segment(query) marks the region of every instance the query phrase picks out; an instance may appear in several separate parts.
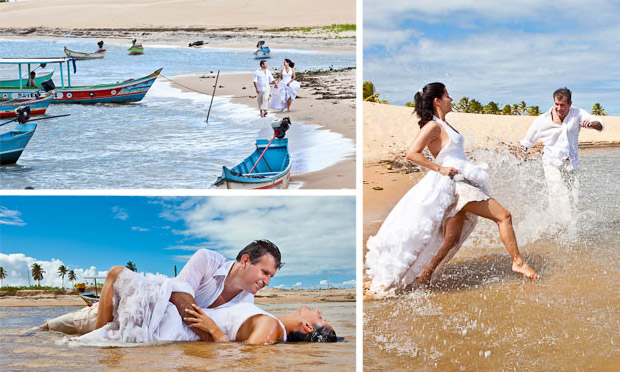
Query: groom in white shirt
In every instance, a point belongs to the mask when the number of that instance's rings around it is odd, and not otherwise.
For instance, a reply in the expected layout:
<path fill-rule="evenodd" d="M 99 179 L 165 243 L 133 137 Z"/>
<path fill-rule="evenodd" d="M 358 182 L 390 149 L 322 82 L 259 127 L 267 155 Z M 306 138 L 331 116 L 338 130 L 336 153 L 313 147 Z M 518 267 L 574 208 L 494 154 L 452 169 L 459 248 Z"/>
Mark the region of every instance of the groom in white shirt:
<path fill-rule="evenodd" d="M 604 125 L 601 120 L 582 109 L 572 107 L 571 92 L 568 88 L 560 88 L 553 93 L 554 105 L 550 110 L 537 117 L 525 136 L 520 142 L 524 153 L 540 140 L 544 146 L 542 160 L 547 187 L 549 206 L 556 209 L 557 215 L 567 218 L 571 218 L 572 206 L 577 205 L 579 190 L 579 181 L 575 170 L 579 167 L 578 148 L 578 138 L 581 128 L 589 128 L 603 131 Z"/>
<path fill-rule="evenodd" d="M 253 83 L 255 87 L 257 94 L 257 99 L 261 118 L 262 117 L 266 117 L 268 113 L 269 101 L 270 88 L 270 84 L 274 83 L 276 88 L 278 88 L 278 85 L 270 71 L 268 69 L 267 61 L 261 59 L 260 64 L 260 68 L 255 71 L 253 77 Z"/>

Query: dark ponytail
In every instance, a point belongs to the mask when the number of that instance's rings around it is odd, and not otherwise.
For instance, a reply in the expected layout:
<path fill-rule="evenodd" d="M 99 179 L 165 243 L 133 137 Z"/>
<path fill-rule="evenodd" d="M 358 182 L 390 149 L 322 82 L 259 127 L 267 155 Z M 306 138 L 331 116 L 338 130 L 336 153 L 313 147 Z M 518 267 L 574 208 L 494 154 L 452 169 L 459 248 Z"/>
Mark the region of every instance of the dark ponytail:
<path fill-rule="evenodd" d="M 285 58 L 285 60 L 289 65 L 290 68 L 294 68 L 295 64 L 295 63 L 290 60 L 291 59 Z"/>
<path fill-rule="evenodd" d="M 426 84 L 422 90 L 417 92 L 414 97 L 415 111 L 420 119 L 418 123 L 421 129 L 427 122 L 432 121 L 433 115 L 433 103 L 434 99 L 443 97 L 445 90 L 445 85 L 439 82 Z"/>

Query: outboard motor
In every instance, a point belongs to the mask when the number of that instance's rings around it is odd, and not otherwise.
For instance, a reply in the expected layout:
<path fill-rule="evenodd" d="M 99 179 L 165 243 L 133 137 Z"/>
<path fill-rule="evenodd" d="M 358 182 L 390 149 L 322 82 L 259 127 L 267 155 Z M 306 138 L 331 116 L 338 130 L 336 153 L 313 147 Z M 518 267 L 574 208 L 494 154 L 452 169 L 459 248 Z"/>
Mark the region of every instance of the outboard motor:
<path fill-rule="evenodd" d="M 279 139 L 281 139 L 285 137 L 285 135 L 286 131 L 290 128 L 291 122 L 289 117 L 283 117 L 285 118 L 273 120 L 271 124 L 271 125 L 274 131 L 274 136 Z"/>
<path fill-rule="evenodd" d="M 48 92 L 55 89 L 55 85 L 51 79 L 48 80 L 44 81 L 41 83 L 42 87 L 45 91 L 46 92 Z"/>
<path fill-rule="evenodd" d="M 103 41 L 99 41 L 97 44 L 99 47 L 99 49 L 102 49 L 104 44 L 104 43 Z"/>
<path fill-rule="evenodd" d="M 29 106 L 20 106 L 14 111 L 17 115 L 17 120 L 19 124 L 24 124 L 29 120 L 31 112 L 31 110 Z"/>

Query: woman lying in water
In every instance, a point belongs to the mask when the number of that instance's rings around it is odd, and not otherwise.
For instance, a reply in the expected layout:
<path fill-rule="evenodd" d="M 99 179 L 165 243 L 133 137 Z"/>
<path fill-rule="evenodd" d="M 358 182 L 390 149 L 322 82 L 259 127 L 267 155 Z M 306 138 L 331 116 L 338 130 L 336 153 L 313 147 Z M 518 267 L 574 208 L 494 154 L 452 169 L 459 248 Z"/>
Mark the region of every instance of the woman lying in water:
<path fill-rule="evenodd" d="M 212 338 L 202 341 L 223 342 L 237 341 L 252 344 L 271 344 L 279 341 L 332 342 L 338 341 L 336 335 L 330 324 L 323 319 L 320 311 L 311 309 L 304 305 L 292 313 L 275 316 L 248 302 L 225 304 L 215 308 L 200 309 L 196 304 L 193 309 L 187 309 L 189 326 L 184 323 L 175 305 L 170 302 L 171 280 L 161 275 L 135 273 L 125 268 L 119 274 L 113 285 L 114 295 L 113 308 L 100 303 L 97 319 L 112 319 L 104 325 L 74 340 L 81 342 L 89 342 L 105 340 L 139 343 L 159 341 L 197 341 L 201 338 L 189 327 L 205 331 Z"/>

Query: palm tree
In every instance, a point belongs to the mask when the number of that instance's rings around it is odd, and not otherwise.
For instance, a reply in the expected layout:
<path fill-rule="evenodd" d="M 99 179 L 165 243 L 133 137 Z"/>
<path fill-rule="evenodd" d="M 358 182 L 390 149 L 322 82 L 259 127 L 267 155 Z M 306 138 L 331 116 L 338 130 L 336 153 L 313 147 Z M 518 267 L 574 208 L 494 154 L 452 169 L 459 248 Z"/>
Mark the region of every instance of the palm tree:
<path fill-rule="evenodd" d="M 58 272 L 59 275 L 62 279 L 62 288 L 64 288 L 64 278 L 68 271 L 68 269 L 65 265 L 61 265 L 60 267 L 59 265 Z"/>
<path fill-rule="evenodd" d="M 126 268 L 130 269 L 130 270 L 135 272 L 137 271 L 137 267 L 136 266 L 132 261 L 128 261 L 126 265 Z"/>
<path fill-rule="evenodd" d="M 518 105 L 520 114 L 523 115 L 527 112 L 527 104 L 523 101 L 521 101 Z"/>
<path fill-rule="evenodd" d="M 74 271 L 75 270 L 70 270 L 68 273 L 68 278 L 70 282 L 72 282 L 76 280 L 77 280 L 77 276 Z"/>
<path fill-rule="evenodd" d="M 538 116 L 540 115 L 540 111 L 539 106 L 531 106 L 527 108 L 527 111 L 528 115 L 533 116 Z"/>
<path fill-rule="evenodd" d="M 45 271 L 39 264 L 35 263 L 32 266 L 32 273 L 33 279 L 39 282 L 39 288 L 40 286 L 40 282 L 43 278 L 43 274 L 46 273 Z"/>
<path fill-rule="evenodd" d="M 488 114 L 499 114 L 500 112 L 498 105 L 494 102 L 492 101 L 483 107 L 483 113 Z"/>
<path fill-rule="evenodd" d="M 606 113 L 604 109 L 600 104 L 601 103 L 595 103 L 592 108 L 591 113 L 591 114 L 601 116 L 606 116 Z"/>
<path fill-rule="evenodd" d="M 512 115 L 512 107 L 509 105 L 505 105 L 502 110 L 502 114 L 505 115 Z"/>
<path fill-rule="evenodd" d="M 482 113 L 483 111 L 483 107 L 481 103 L 475 99 L 472 99 L 470 102 L 470 113 Z"/>
<path fill-rule="evenodd" d="M 3 284 L 2 280 L 6 278 L 6 272 L 3 267 L 0 267 L 0 287 L 4 286 L 3 285 Z"/>
<path fill-rule="evenodd" d="M 454 105 L 454 110 L 458 112 L 469 113 L 471 109 L 471 103 L 469 98 L 467 97 L 461 97 L 458 103 Z"/>

